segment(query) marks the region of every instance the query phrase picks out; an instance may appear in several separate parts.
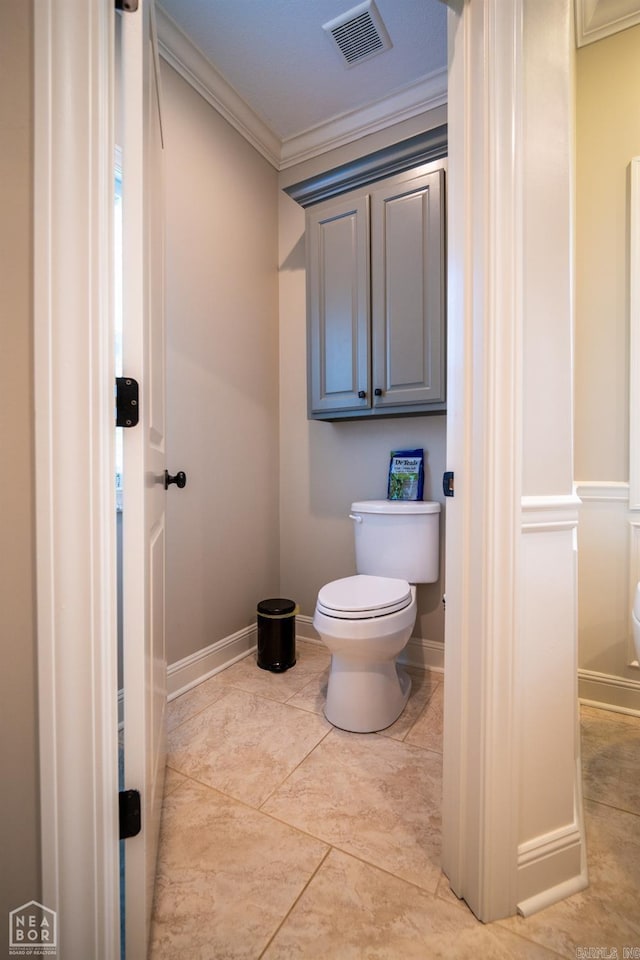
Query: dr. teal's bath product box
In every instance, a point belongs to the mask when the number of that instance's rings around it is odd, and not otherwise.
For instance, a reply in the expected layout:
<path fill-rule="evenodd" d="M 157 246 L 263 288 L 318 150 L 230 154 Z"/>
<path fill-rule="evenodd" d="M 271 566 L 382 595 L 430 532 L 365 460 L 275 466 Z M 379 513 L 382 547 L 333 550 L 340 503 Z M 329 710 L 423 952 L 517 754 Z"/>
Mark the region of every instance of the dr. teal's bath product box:
<path fill-rule="evenodd" d="M 391 451 L 388 484 L 388 500 L 423 500 L 424 472 L 424 452 L 422 448 L 418 449 Z"/>

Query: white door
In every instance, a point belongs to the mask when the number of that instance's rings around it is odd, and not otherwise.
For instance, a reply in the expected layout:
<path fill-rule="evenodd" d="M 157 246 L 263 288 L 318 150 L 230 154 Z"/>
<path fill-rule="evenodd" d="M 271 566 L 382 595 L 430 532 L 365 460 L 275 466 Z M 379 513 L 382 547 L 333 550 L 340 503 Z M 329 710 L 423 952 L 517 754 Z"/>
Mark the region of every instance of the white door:
<path fill-rule="evenodd" d="M 117 30 L 120 34 L 120 94 L 117 112 L 117 138 L 121 145 L 123 249 L 123 375 L 139 381 L 139 426 L 124 429 L 123 476 L 123 612 L 124 724 L 124 788 L 140 790 L 143 826 L 138 836 L 125 840 L 125 910 L 126 956 L 132 960 L 146 957 L 152 905 L 165 760 L 166 665 L 165 644 L 165 378 L 163 242 L 162 141 L 159 89 L 159 67 L 152 0 L 140 0 L 138 11 L 119 14 Z"/>

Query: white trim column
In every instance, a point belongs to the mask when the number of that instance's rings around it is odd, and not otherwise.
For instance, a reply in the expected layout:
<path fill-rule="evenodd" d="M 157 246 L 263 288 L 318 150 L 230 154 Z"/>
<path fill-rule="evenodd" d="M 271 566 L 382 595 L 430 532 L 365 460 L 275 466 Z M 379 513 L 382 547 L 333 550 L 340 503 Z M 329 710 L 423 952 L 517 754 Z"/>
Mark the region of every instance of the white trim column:
<path fill-rule="evenodd" d="M 572 49 L 570 0 L 451 0 L 449 18 L 448 443 L 447 468 L 455 472 L 455 498 L 447 502 L 447 615 L 445 645 L 445 759 L 443 793 L 443 868 L 454 890 L 483 921 L 535 910 L 585 885 L 577 710 L 575 529 L 578 517 L 572 484 Z M 558 774 L 551 801 L 540 805 L 540 786 L 546 763 Z"/>
<path fill-rule="evenodd" d="M 113 0 L 79 4 L 74 0 L 34 3 L 35 74 L 34 335 L 36 445 L 37 583 L 43 903 L 58 914 L 58 956 L 107 960 L 119 955 L 117 721 L 113 369 L 113 329 L 111 313 L 113 189 Z"/>

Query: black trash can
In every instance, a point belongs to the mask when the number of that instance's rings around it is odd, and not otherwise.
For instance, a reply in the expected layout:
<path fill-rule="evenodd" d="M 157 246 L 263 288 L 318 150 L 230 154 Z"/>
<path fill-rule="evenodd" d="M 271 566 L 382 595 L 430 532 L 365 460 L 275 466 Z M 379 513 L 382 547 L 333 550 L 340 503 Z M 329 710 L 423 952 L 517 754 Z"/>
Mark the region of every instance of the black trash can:
<path fill-rule="evenodd" d="M 274 672 L 284 672 L 296 664 L 295 642 L 296 616 L 297 608 L 295 601 L 282 598 L 273 598 L 261 601 L 257 607 L 257 664 L 260 668 Z"/>

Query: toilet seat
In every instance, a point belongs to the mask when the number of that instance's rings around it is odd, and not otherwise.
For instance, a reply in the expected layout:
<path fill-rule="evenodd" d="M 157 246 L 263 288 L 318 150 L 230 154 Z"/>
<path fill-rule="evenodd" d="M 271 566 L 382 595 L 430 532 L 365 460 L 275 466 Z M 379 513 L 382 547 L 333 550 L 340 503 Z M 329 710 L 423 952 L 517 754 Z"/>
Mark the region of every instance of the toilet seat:
<path fill-rule="evenodd" d="M 356 575 L 331 582 L 319 590 L 316 609 L 327 616 L 338 619 L 359 620 L 385 616 L 404 609 L 411 604 L 412 598 L 411 588 L 408 582 L 404 580 L 366 575 Z"/>

